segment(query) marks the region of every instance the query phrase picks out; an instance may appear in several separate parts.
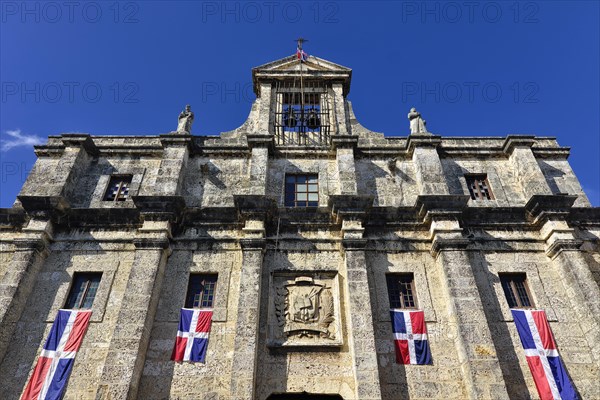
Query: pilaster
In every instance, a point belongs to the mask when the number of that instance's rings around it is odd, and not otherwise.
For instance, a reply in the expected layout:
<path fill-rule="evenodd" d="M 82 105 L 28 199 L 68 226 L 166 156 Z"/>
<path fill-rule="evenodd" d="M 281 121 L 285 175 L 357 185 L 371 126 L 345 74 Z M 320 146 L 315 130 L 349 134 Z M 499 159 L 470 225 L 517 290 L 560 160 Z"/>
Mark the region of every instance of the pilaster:
<path fill-rule="evenodd" d="M 250 400 L 254 398 L 257 363 L 257 349 L 259 325 L 261 282 L 261 276 L 265 247 L 265 230 L 264 219 L 255 215 L 246 219 L 243 231 L 243 237 L 240 241 L 242 252 L 242 262 L 236 324 L 236 333 L 234 341 L 232 372 L 230 392 L 234 400 Z"/>
<path fill-rule="evenodd" d="M 342 83 L 335 83 L 332 85 L 333 95 L 333 103 L 334 101 L 333 109 L 335 117 L 335 124 L 334 135 L 349 135 L 350 133 L 348 127 L 347 121 L 349 121 L 346 111 L 345 101 L 344 94 L 344 87 Z"/>
<path fill-rule="evenodd" d="M 49 253 L 48 247 L 52 239 L 52 224 L 49 220 L 33 218 L 23 230 L 22 235 L 14 240 L 15 249 L 10 267 L 2 277 L 0 284 L 0 363 L 4 357 L 15 327 L 21 316 L 38 274 Z"/>
<path fill-rule="evenodd" d="M 460 222 L 460 215 L 468 200 L 468 196 L 453 196 L 421 197 L 417 201 L 420 215 L 424 217 L 424 221 L 429 224 L 432 244 L 431 251 L 441 274 L 442 288 L 447 302 L 446 327 L 453 333 L 463 379 L 469 399 L 508 399 L 508 394 L 505 388 L 503 376 L 477 284 L 470 255 L 467 249 L 469 241 L 463 237 Z"/>
<path fill-rule="evenodd" d="M 52 211 L 64 212 L 70 208 L 69 199 L 72 193 L 77 187 L 78 178 L 85 173 L 93 158 L 97 154 L 97 150 L 90 136 L 82 134 L 65 134 L 61 137 L 64 148 L 60 153 L 60 159 L 57 164 L 47 157 L 38 158 L 21 191 L 17 197 L 27 212 Z"/>
<path fill-rule="evenodd" d="M 512 170 L 515 171 L 517 179 L 520 183 L 521 187 L 526 199 L 530 199 L 533 195 L 551 195 L 552 193 L 548 184 L 531 148 L 535 142 L 535 136 L 508 135 L 504 143 L 503 148 L 504 153 L 508 155 Z"/>
<path fill-rule="evenodd" d="M 355 169 L 354 150 L 358 142 L 358 137 L 349 135 L 339 135 L 332 137 L 332 145 L 336 152 L 337 177 L 339 184 L 339 195 L 356 195 L 357 193 L 356 170 Z"/>
<path fill-rule="evenodd" d="M 265 195 L 266 193 L 269 158 L 269 151 L 273 144 L 273 136 L 268 134 L 255 134 L 247 136 L 248 144 L 251 148 L 250 175 L 250 183 L 249 194 L 254 195 Z"/>
<path fill-rule="evenodd" d="M 531 219 L 540 229 L 540 234 L 546 245 L 546 255 L 550 258 L 558 273 L 565 288 L 564 292 L 572 308 L 578 316 L 578 322 L 584 332 L 585 337 L 593 356 L 596 361 L 600 361 L 600 349 L 598 345 L 600 341 L 600 290 L 594 278 L 581 248 L 584 242 L 576 237 L 574 229 L 569 226 L 567 219 L 570 209 L 577 196 L 553 195 L 555 196 L 534 196 L 527 205 L 528 215 Z"/>
<path fill-rule="evenodd" d="M 449 193 L 440 158 L 438 153 L 437 148 L 441 142 L 441 137 L 430 134 L 411 134 L 408 138 L 406 150 L 407 154 L 411 156 L 414 164 L 417 178 L 417 184 L 419 188 L 419 194 L 424 195 L 445 195 Z"/>
<path fill-rule="evenodd" d="M 363 237 L 364 231 L 363 222 L 374 200 L 370 197 L 348 196 L 340 195 L 331 197 L 331 206 L 336 219 L 341 222 L 342 240 L 347 278 L 347 285 L 345 289 L 348 307 L 349 341 L 353 356 L 353 366 L 356 390 L 356 399 L 364 400 L 369 399 L 381 399 L 381 393 L 372 313 L 374 309 L 370 292 L 373 285 L 369 280 L 365 251 L 366 241 Z M 369 290 L 365 292 L 365 283 Z"/>
<path fill-rule="evenodd" d="M 170 253 L 169 241 L 171 228 L 169 222 L 146 220 L 143 225 L 138 231 L 133 241 L 136 248 L 134 259 L 111 340 L 110 345 L 96 395 L 96 399 L 108 400 L 129 399 L 136 399 L 138 387 L 144 364 L 151 331 L 160 295 L 166 261 Z"/>

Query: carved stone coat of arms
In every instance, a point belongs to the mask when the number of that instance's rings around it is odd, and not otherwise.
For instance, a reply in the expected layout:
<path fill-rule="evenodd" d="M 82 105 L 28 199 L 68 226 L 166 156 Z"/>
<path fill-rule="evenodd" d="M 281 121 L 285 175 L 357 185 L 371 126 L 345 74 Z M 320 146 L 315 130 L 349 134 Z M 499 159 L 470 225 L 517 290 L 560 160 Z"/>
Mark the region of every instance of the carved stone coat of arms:
<path fill-rule="evenodd" d="M 307 274 L 277 273 L 273 274 L 270 294 L 269 327 L 269 345 L 274 346 L 311 346 L 315 345 L 336 346 L 341 345 L 341 327 L 339 315 L 339 287 L 336 274 L 327 272 Z"/>

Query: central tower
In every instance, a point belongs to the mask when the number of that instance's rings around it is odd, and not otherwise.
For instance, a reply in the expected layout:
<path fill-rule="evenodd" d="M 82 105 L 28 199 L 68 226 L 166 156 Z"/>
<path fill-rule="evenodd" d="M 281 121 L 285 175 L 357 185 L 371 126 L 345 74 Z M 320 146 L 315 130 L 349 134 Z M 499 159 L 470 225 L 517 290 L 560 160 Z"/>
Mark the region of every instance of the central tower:
<path fill-rule="evenodd" d="M 253 68 L 253 87 L 259 103 L 261 124 L 268 129 L 268 133 L 274 135 L 276 146 L 330 146 L 332 135 L 349 135 L 348 115 L 345 100 L 350 88 L 351 69 L 313 56 L 306 55 L 299 46 L 299 53 L 270 63 Z M 263 114 L 268 108 L 268 122 L 266 121 L 267 115 Z"/>

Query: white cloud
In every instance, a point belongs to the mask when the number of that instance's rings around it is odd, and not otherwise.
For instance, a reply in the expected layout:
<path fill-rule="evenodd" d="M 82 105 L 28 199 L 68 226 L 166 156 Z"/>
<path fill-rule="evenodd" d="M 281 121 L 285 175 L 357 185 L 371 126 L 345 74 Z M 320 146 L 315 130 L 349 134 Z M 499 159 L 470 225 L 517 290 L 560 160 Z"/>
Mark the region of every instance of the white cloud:
<path fill-rule="evenodd" d="M 4 131 L 5 137 L 0 140 L 0 151 L 5 152 L 10 150 L 16 147 L 27 146 L 31 146 L 40 144 L 44 143 L 44 139 L 40 137 L 32 135 L 22 134 L 20 128 L 16 130 L 8 130 Z"/>

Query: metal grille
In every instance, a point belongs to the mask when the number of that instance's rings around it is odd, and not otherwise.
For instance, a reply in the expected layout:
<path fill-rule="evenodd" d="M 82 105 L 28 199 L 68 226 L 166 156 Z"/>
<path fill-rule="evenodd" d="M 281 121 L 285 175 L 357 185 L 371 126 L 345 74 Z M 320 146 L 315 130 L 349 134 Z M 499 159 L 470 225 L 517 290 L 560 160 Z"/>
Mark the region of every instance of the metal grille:
<path fill-rule="evenodd" d="M 476 200 L 493 200 L 493 196 L 488 183 L 486 175 L 467 175 L 466 178 L 467 184 L 471 198 L 471 199 Z"/>
<path fill-rule="evenodd" d="M 216 275 L 208 275 L 192 274 L 189 281 L 185 307 L 188 308 L 212 308 L 216 289 L 217 277 Z"/>
<path fill-rule="evenodd" d="M 387 277 L 387 283 L 389 299 L 391 308 L 416 308 L 416 299 L 414 287 L 414 279 L 413 274 L 389 274 Z"/>
<path fill-rule="evenodd" d="M 129 197 L 129 191 L 131 184 L 132 176 L 129 175 L 125 176 L 112 176 L 107 190 L 105 194 L 104 201 L 126 201 Z"/>
<path fill-rule="evenodd" d="M 292 82 L 279 82 L 275 90 L 276 98 L 274 129 L 277 145 L 309 145 L 316 146 L 330 144 L 330 105 L 326 86 L 321 82 L 302 82 L 297 79 Z"/>
<path fill-rule="evenodd" d="M 317 207 L 319 198 L 318 195 L 318 179 L 317 175 L 286 175 L 285 192 L 285 207 Z"/>
<path fill-rule="evenodd" d="M 65 308 L 70 309 L 91 309 L 101 278 L 102 273 L 75 273 L 74 277 L 74 281 L 69 294 Z"/>
<path fill-rule="evenodd" d="M 514 273 L 510 274 L 499 274 L 499 275 L 504 293 L 510 308 L 531 308 L 532 304 L 530 298 L 529 290 L 526 283 L 526 274 L 522 273 Z"/>

